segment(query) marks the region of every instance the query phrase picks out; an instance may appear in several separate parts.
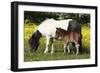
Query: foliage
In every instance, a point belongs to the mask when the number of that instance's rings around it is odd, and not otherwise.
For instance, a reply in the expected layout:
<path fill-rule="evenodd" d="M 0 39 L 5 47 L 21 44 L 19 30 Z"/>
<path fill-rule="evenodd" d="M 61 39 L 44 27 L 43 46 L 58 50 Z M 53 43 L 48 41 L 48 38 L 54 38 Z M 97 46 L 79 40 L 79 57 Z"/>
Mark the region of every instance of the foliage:
<path fill-rule="evenodd" d="M 83 47 L 88 49 L 89 47 L 90 49 L 90 27 L 85 24 L 82 26 L 82 45 Z"/>
<path fill-rule="evenodd" d="M 53 18 L 57 20 L 68 19 L 74 19 L 78 21 L 83 24 L 85 23 L 89 23 L 90 21 L 90 14 L 78 13 L 68 13 L 54 12 L 35 12 L 29 11 L 25 11 L 24 14 L 24 19 L 25 21 L 23 22 L 28 22 L 26 21 L 30 22 L 34 22 L 39 24 L 40 23 L 44 20 L 48 18 Z"/>
<path fill-rule="evenodd" d="M 25 44 L 24 42 L 24 48 L 29 48 L 27 47 L 28 43 L 25 43 L 29 41 L 28 40 L 35 31 L 37 27 L 37 25 L 33 23 L 29 23 L 31 24 L 25 24 L 24 29 L 24 40 Z"/>

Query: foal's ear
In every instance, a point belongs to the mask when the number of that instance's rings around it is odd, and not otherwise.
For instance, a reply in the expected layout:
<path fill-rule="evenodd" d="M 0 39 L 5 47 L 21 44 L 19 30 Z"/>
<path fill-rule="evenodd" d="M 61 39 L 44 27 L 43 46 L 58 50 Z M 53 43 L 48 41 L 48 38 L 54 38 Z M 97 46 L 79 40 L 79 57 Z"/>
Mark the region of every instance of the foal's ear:
<path fill-rule="evenodd" d="M 56 28 L 56 30 L 61 30 L 61 28 Z"/>
<path fill-rule="evenodd" d="M 57 31 L 59 28 L 56 28 Z"/>

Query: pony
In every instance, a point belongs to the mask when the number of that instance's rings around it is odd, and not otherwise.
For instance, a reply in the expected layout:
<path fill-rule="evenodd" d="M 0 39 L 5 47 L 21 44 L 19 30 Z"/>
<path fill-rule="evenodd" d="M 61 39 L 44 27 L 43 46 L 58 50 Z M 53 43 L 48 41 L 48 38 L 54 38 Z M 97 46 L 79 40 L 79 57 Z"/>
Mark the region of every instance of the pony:
<path fill-rule="evenodd" d="M 72 32 L 76 32 L 80 34 L 80 38 L 79 38 L 78 42 L 80 46 L 79 47 L 79 52 L 82 53 L 83 52 L 82 43 L 82 39 L 81 28 L 81 24 L 76 20 L 72 20 L 70 21 L 69 22 L 69 27 L 68 25 L 67 31 Z"/>
<path fill-rule="evenodd" d="M 69 43 L 72 43 L 72 45 L 76 50 L 76 55 L 79 54 L 79 48 L 80 44 L 78 42 L 81 36 L 82 35 L 78 32 L 74 31 L 69 32 L 71 31 L 65 31 L 65 30 L 60 28 L 56 28 L 57 30 L 56 29 L 56 34 L 55 38 L 61 40 L 63 40 L 64 44 L 64 55 L 66 52 L 66 47 L 69 55 L 70 51 Z"/>
<path fill-rule="evenodd" d="M 44 51 L 44 53 L 47 53 L 48 52 L 48 48 L 50 43 L 48 42 L 52 41 L 51 44 L 52 49 L 51 47 L 51 53 L 55 52 L 54 51 L 54 46 L 53 48 L 55 39 L 56 31 L 57 29 L 55 28 L 60 28 L 65 30 L 68 31 L 75 31 L 73 29 L 77 30 L 76 29 L 78 28 L 74 26 L 76 26 L 78 25 L 76 24 L 74 25 L 74 23 L 73 25 L 71 21 L 74 21 L 72 19 L 60 20 L 56 20 L 52 18 L 51 19 L 47 19 L 45 20 L 41 23 L 40 24 L 35 32 L 33 33 L 28 42 L 31 48 L 31 50 L 32 50 L 36 51 L 40 43 L 39 42 L 40 38 L 43 36 L 47 37 L 46 38 L 46 47 Z M 74 27 L 75 27 L 76 28 L 72 28 Z"/>

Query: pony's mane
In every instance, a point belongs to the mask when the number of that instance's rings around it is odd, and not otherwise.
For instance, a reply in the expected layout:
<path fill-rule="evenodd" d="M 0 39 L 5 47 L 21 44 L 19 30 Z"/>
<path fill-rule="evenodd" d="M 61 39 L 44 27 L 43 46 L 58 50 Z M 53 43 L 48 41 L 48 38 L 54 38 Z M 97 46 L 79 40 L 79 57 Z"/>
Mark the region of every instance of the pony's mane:
<path fill-rule="evenodd" d="M 52 18 L 50 19 L 48 18 L 44 20 L 41 24 L 46 23 L 53 22 L 51 21 L 56 21 L 56 20 Z"/>

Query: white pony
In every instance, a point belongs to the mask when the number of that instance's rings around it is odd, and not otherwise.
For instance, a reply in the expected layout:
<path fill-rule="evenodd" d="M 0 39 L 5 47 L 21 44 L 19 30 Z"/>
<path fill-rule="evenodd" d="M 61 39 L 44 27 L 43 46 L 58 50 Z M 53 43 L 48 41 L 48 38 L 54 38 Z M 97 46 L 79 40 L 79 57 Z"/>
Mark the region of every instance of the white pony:
<path fill-rule="evenodd" d="M 53 38 L 52 41 L 52 45 L 51 43 L 52 48 L 51 49 L 51 53 L 55 52 L 54 51 L 54 49 L 53 44 L 54 46 L 53 41 L 55 40 L 54 37 L 55 39 L 56 28 L 61 28 L 65 30 L 67 30 L 68 26 L 68 22 L 72 20 L 73 19 L 63 20 L 57 21 L 53 19 L 46 19 L 46 20 L 42 22 L 39 26 L 37 30 L 41 31 L 39 32 L 43 34 L 42 35 L 46 36 L 46 47 L 44 53 L 47 53 L 48 51 L 48 47 L 50 39 Z"/>
<path fill-rule="evenodd" d="M 42 35 L 44 35 L 46 38 L 46 47 L 44 51 L 44 53 L 47 53 L 48 51 L 49 41 L 52 40 L 51 48 L 52 46 L 51 50 L 51 54 L 52 52 L 53 54 L 54 50 L 53 44 L 54 45 L 53 43 L 55 39 L 56 28 L 60 28 L 66 30 L 67 32 L 68 28 L 69 22 L 70 21 L 73 19 L 61 20 L 47 19 L 43 21 L 38 27 L 35 33 L 34 32 L 32 36 L 29 40 L 29 43 L 32 49 L 36 50 L 38 48 L 39 44 L 39 40 Z"/>

